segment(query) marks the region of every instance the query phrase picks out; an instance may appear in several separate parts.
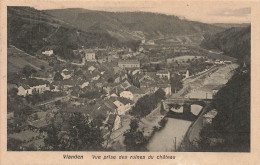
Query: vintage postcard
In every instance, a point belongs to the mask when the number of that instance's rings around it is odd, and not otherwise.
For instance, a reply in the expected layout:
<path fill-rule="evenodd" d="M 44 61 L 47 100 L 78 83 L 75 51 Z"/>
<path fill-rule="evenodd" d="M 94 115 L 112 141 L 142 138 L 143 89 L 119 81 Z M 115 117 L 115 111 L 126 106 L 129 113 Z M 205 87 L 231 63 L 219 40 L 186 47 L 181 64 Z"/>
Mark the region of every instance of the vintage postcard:
<path fill-rule="evenodd" d="M 27 0 L 22 1 L 8 0 L 1 1 L 1 69 L 1 87 L 0 91 L 1 119 L 0 165 L 20 165 L 100 164 L 259 164 L 259 145 L 259 102 L 259 72 L 260 3 L 256 1 L 153 1 L 126 0 L 82 1 Z"/>

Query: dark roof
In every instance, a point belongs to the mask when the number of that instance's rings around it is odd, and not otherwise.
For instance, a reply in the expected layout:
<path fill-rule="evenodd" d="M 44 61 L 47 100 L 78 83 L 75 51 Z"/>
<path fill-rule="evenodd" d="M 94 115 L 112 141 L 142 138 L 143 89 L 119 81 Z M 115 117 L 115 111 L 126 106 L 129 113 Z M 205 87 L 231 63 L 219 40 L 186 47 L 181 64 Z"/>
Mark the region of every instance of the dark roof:
<path fill-rule="evenodd" d="M 27 78 L 29 79 L 25 79 L 21 80 L 20 85 L 23 86 L 23 85 L 31 87 L 40 85 L 49 84 L 49 82 L 44 80 L 32 78 Z"/>
<path fill-rule="evenodd" d="M 111 101 L 110 100 L 106 100 L 104 103 L 105 105 L 111 109 L 112 109 L 112 110 L 117 108 L 115 104 Z"/>
<path fill-rule="evenodd" d="M 114 125 L 114 122 L 117 116 L 116 114 L 110 114 L 108 119 L 107 124 L 112 125 Z"/>
<path fill-rule="evenodd" d="M 132 92 L 134 94 L 144 94 L 145 92 L 145 91 L 141 89 L 134 86 L 132 86 L 128 88 L 128 91 Z"/>
<path fill-rule="evenodd" d="M 135 104 L 134 103 L 133 101 L 126 98 L 120 97 L 119 97 L 116 99 L 125 105 L 129 103 L 131 104 Z"/>
<path fill-rule="evenodd" d="M 168 74 L 170 72 L 167 70 L 160 70 L 159 72 L 158 70 L 156 74 Z"/>
<path fill-rule="evenodd" d="M 122 60 L 118 61 L 118 64 L 140 64 L 140 61 L 136 60 Z"/>
<path fill-rule="evenodd" d="M 131 85 L 127 80 L 120 85 L 125 89 L 129 88 Z"/>

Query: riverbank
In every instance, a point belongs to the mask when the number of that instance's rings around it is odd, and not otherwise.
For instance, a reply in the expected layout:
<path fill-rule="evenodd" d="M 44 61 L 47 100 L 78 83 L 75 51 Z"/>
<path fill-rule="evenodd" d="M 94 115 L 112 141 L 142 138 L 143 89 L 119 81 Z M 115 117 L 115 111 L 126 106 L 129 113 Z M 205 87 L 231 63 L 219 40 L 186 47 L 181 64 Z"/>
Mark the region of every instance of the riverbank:
<path fill-rule="evenodd" d="M 203 123 L 203 114 L 208 111 L 209 106 L 206 106 L 198 113 L 196 119 L 193 121 L 188 121 L 176 119 L 169 120 L 165 127 L 160 131 L 156 133 L 151 139 L 147 147 L 149 151 L 175 151 L 175 146 L 173 145 L 175 142 L 176 137 L 176 143 L 177 151 L 190 151 L 188 147 L 183 148 L 184 143 L 186 145 L 199 139 L 200 130 L 203 128 L 202 121 Z M 236 64 L 229 65 L 224 65 L 220 67 L 216 70 L 214 69 L 195 78 L 191 80 L 186 80 L 184 83 L 184 88 L 177 93 L 172 97 L 176 96 L 190 98 L 207 98 L 214 88 L 224 85 L 230 78 L 233 74 L 234 69 L 239 65 Z"/>
<path fill-rule="evenodd" d="M 200 136 L 199 135 L 203 125 L 203 115 L 211 109 L 211 107 L 209 104 L 202 109 L 198 115 L 198 118 L 192 122 L 192 123 L 189 127 L 184 137 L 181 145 L 180 146 L 177 151 L 181 152 L 185 152 L 194 151 L 194 146 L 195 148 L 196 143 Z"/>
<path fill-rule="evenodd" d="M 185 97 L 196 97 L 203 98 L 207 97 L 207 94 L 215 88 L 218 87 L 222 86 L 227 83 L 227 82 L 231 77 L 233 75 L 234 71 L 238 66 L 237 64 L 229 64 L 231 65 L 226 65 L 220 68 L 216 71 L 210 75 L 205 78 L 197 88 L 196 90 L 192 90 L 192 91 L 185 95 Z M 185 135 L 183 143 L 181 148 L 179 148 L 179 151 L 196 151 L 197 143 L 197 142 L 200 138 L 200 132 L 203 127 L 203 115 L 212 108 L 208 104 L 206 107 L 205 106 L 199 115 L 199 116 L 191 125 Z M 197 79 L 196 81 L 193 81 L 193 83 L 196 83 Z"/>

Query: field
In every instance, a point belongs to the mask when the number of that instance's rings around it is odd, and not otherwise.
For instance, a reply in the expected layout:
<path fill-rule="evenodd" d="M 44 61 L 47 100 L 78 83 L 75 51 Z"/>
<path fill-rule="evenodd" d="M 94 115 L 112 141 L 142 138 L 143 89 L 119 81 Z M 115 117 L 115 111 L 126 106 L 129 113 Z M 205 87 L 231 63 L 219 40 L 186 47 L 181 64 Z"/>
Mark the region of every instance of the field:
<path fill-rule="evenodd" d="M 48 63 L 48 62 L 41 60 L 22 51 L 12 46 L 9 48 L 8 49 L 8 55 L 7 59 L 8 63 L 7 64 L 8 69 L 8 73 L 16 73 L 21 71 L 24 66 L 28 65 L 35 69 L 37 71 L 41 70 L 40 66 L 44 66 L 46 70 L 50 68 L 51 68 Z"/>
<path fill-rule="evenodd" d="M 191 60 L 195 58 L 200 59 L 198 58 L 202 58 L 202 56 L 193 56 L 186 55 L 182 56 L 174 57 L 174 60 L 180 61 L 184 61 L 182 60 L 187 61 L 189 58 Z"/>
<path fill-rule="evenodd" d="M 203 36 L 199 35 L 184 35 L 182 36 L 174 36 L 167 38 L 158 39 L 157 38 L 156 43 L 161 44 L 167 44 L 180 45 L 184 44 L 189 45 L 199 45 L 203 39 Z"/>

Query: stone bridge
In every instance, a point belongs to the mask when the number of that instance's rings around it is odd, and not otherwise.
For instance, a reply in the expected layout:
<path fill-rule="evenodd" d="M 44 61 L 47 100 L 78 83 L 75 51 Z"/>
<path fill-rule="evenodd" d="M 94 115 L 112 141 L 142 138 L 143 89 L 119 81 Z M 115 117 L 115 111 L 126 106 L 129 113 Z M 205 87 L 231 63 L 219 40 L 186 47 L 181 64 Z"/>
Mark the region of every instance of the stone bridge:
<path fill-rule="evenodd" d="M 212 100 L 213 99 L 208 99 L 192 98 L 169 98 L 165 100 L 164 99 L 163 103 L 166 111 L 169 111 L 171 107 L 176 106 L 174 105 L 183 106 L 183 112 L 184 114 L 192 112 L 191 111 L 191 105 L 199 105 L 203 107 L 207 106 L 205 105 L 211 102 Z"/>

